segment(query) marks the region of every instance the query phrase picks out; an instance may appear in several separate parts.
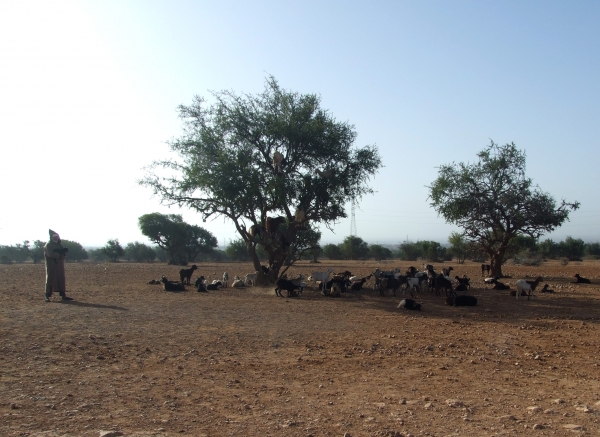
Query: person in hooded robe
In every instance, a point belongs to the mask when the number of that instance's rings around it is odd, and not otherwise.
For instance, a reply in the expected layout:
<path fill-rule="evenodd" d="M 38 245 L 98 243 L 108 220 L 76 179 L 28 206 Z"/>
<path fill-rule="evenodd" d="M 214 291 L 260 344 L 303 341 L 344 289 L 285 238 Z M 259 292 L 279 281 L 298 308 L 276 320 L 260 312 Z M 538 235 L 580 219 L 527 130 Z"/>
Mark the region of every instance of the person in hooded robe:
<path fill-rule="evenodd" d="M 48 303 L 53 292 L 58 292 L 63 301 L 73 300 L 73 298 L 66 296 L 66 285 L 64 264 L 64 260 L 68 249 L 63 247 L 59 235 L 55 232 L 49 229 L 50 241 L 44 245 L 46 272 L 45 301 Z"/>

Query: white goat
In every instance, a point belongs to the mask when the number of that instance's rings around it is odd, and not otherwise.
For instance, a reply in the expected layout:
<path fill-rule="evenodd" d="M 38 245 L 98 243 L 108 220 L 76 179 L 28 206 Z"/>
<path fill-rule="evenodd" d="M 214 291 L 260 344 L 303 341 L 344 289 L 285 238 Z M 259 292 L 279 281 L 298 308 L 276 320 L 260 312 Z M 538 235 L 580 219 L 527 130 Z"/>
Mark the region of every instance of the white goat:
<path fill-rule="evenodd" d="M 253 272 L 255 273 L 250 273 L 245 276 L 244 282 L 247 286 L 251 281 L 254 287 L 256 279 L 258 272 L 258 271 Z"/>
<path fill-rule="evenodd" d="M 518 280 L 515 285 L 516 287 L 516 298 L 519 298 L 522 292 L 525 292 L 528 296 L 528 300 L 534 297 L 533 293 L 535 289 L 539 283 L 542 279 L 541 275 L 534 281 L 529 281 L 522 279 Z"/>
<path fill-rule="evenodd" d="M 332 268 L 327 268 L 329 269 L 325 272 L 312 272 L 308 279 L 309 282 L 314 282 L 321 281 L 321 285 L 324 291 L 324 285 L 327 281 L 329 277 L 329 275 L 333 272 Z"/>

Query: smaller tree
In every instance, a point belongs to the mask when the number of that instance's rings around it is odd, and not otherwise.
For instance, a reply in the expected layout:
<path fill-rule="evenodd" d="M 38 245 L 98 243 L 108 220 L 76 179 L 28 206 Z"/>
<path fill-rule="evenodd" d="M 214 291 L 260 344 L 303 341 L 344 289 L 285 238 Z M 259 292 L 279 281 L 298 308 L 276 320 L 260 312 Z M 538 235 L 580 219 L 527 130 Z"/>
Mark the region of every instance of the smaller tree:
<path fill-rule="evenodd" d="M 392 254 L 391 250 L 378 244 L 372 244 L 374 245 L 370 245 L 370 250 L 371 258 L 372 256 L 375 260 L 379 261 L 392 258 Z"/>
<path fill-rule="evenodd" d="M 339 245 L 331 244 L 326 244 L 323 248 L 323 256 L 331 260 L 339 260 L 343 259 L 343 256 L 342 251 Z"/>
<path fill-rule="evenodd" d="M 67 256 L 65 259 L 70 262 L 77 262 L 85 260 L 89 258 L 89 256 L 87 252 L 80 243 L 75 241 L 67 240 L 62 239 L 61 242 L 62 246 L 69 249 Z"/>
<path fill-rule="evenodd" d="M 27 245 L 29 252 L 29 256 L 32 260 L 34 264 L 36 264 L 44 259 L 44 250 L 45 242 L 40 240 L 35 240 L 32 246 Z M 30 242 L 27 241 L 23 244 Z"/>
<path fill-rule="evenodd" d="M 119 258 L 123 256 L 125 252 L 117 238 L 113 240 L 109 240 L 105 246 L 100 249 L 105 255 L 109 261 L 113 262 L 117 262 Z"/>
<path fill-rule="evenodd" d="M 538 244 L 538 249 L 543 257 L 547 259 L 556 259 L 560 257 L 560 249 L 558 244 L 551 239 L 548 239 Z"/>
<path fill-rule="evenodd" d="M 250 256 L 247 250 L 245 241 L 240 238 L 233 241 L 226 247 L 225 252 L 227 258 L 231 261 L 250 261 Z"/>
<path fill-rule="evenodd" d="M 569 236 L 563 241 L 564 242 L 559 243 L 559 249 L 561 256 L 568 258 L 571 261 L 580 261 L 583 256 L 585 248 L 585 242 L 581 239 L 575 239 Z"/>
<path fill-rule="evenodd" d="M 363 241 L 360 237 L 352 236 L 347 236 L 344 240 L 340 246 L 340 248 L 345 259 L 354 260 L 367 258 L 369 254 L 369 247 L 367 243 Z"/>
<path fill-rule="evenodd" d="M 406 241 L 399 245 L 399 256 L 401 260 L 408 261 L 416 261 L 422 254 L 420 244 L 415 243 Z"/>
<path fill-rule="evenodd" d="M 124 250 L 124 258 L 129 261 L 142 262 L 153 262 L 156 258 L 156 251 L 151 247 L 143 243 L 137 242 L 127 244 Z"/>

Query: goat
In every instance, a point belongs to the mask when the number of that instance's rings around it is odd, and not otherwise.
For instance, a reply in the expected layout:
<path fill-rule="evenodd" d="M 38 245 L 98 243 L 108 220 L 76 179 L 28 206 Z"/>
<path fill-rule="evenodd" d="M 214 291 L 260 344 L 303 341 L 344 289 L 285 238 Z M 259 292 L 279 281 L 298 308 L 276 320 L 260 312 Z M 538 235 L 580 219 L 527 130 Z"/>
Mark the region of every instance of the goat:
<path fill-rule="evenodd" d="M 489 274 L 491 269 L 491 265 L 487 264 L 481 264 L 481 276 L 484 276 L 484 272 L 487 272 L 488 276 Z"/>
<path fill-rule="evenodd" d="M 229 277 L 228 272 L 225 271 L 223 274 L 222 278 L 223 288 L 227 288 L 229 284 Z"/>
<path fill-rule="evenodd" d="M 406 272 L 405 275 L 408 277 L 415 277 L 415 276 L 418 271 L 414 266 L 410 266 Z"/>
<path fill-rule="evenodd" d="M 244 282 L 247 286 L 251 282 L 254 287 L 256 280 L 256 279 L 258 272 L 258 271 L 253 272 L 255 273 L 250 273 L 245 276 Z"/>
<path fill-rule="evenodd" d="M 261 240 L 263 240 L 263 235 L 266 231 L 266 230 L 263 226 L 256 224 L 249 227 L 248 232 L 251 237 Z"/>
<path fill-rule="evenodd" d="M 462 295 L 458 296 L 453 293 L 446 298 L 446 304 L 452 306 L 477 306 L 477 298 L 473 296 L 466 295 Z"/>
<path fill-rule="evenodd" d="M 378 268 L 377 267 L 373 274 L 373 276 L 377 279 L 381 277 L 394 277 L 401 270 L 398 268 L 396 268 L 390 271 L 383 271 Z"/>
<path fill-rule="evenodd" d="M 330 290 L 329 295 L 331 297 L 341 297 L 341 293 L 344 292 L 345 292 L 345 287 L 343 287 L 338 283 L 333 283 Z"/>
<path fill-rule="evenodd" d="M 287 291 L 287 297 L 296 296 L 297 294 L 295 290 L 301 288 L 292 282 L 283 278 L 281 278 L 276 281 L 276 286 L 275 290 L 276 296 L 284 297 L 281 293 L 282 289 Z"/>
<path fill-rule="evenodd" d="M 148 284 L 153 285 L 161 284 L 161 281 L 153 279 L 149 281 Z"/>
<path fill-rule="evenodd" d="M 350 278 L 350 290 L 355 291 L 361 290 L 365 282 L 371 278 L 372 274 L 360 279 L 352 281 L 352 278 Z"/>
<path fill-rule="evenodd" d="M 327 268 L 329 269 L 325 272 L 312 272 L 308 279 L 309 282 L 314 282 L 321 281 L 322 285 L 326 283 L 329 277 L 329 276 L 332 272 L 332 268 Z M 323 290 L 324 292 L 324 287 Z"/>
<path fill-rule="evenodd" d="M 441 289 L 445 291 L 447 295 L 451 294 L 453 292 L 452 283 L 451 281 L 446 278 L 443 274 L 439 274 L 435 279 L 435 289 L 436 295 L 440 295 L 441 293 Z"/>
<path fill-rule="evenodd" d="M 192 265 L 192 267 L 188 269 L 182 269 L 179 271 L 181 283 L 184 284 L 190 285 L 191 281 L 191 278 L 194 271 L 198 269 L 196 265 Z"/>
<path fill-rule="evenodd" d="M 589 279 L 582 277 L 578 274 L 575 274 L 576 281 L 573 283 L 582 283 L 591 284 L 591 282 Z"/>
<path fill-rule="evenodd" d="M 301 273 L 297 278 L 292 279 L 288 279 L 286 275 L 284 274 L 283 273 L 282 278 L 288 280 L 294 284 L 299 290 L 297 295 L 301 295 L 303 290 L 307 285 L 307 283 L 303 281 L 304 277 Z"/>
<path fill-rule="evenodd" d="M 534 281 L 529 281 L 522 279 L 517 281 L 515 285 L 516 287 L 516 297 L 519 298 L 522 292 L 527 292 L 528 300 L 534 297 L 533 294 L 534 290 L 542 279 L 541 275 Z"/>
<path fill-rule="evenodd" d="M 396 296 L 396 291 L 399 290 L 402 284 L 406 283 L 406 276 L 402 276 L 398 278 L 392 277 L 388 278 L 384 277 L 381 277 L 376 280 L 376 284 L 374 288 L 379 290 L 381 296 L 385 296 L 385 290 L 392 290 L 394 296 Z"/>
<path fill-rule="evenodd" d="M 286 163 L 285 159 L 282 153 L 278 151 L 275 151 L 273 155 L 273 168 L 275 172 L 276 173 L 280 173 L 283 167 Z"/>
<path fill-rule="evenodd" d="M 161 278 L 161 282 L 163 283 L 164 289 L 166 291 L 185 291 L 185 289 L 184 284 L 178 282 L 170 281 L 163 275 Z"/>
<path fill-rule="evenodd" d="M 296 209 L 295 214 L 295 221 L 298 222 L 303 222 L 306 218 L 305 210 L 300 207 Z"/>
<path fill-rule="evenodd" d="M 238 278 L 239 279 L 234 279 L 234 281 L 232 283 L 232 287 L 234 288 L 238 288 L 245 287 L 246 285 L 246 283 L 242 280 Z"/>
<path fill-rule="evenodd" d="M 498 276 L 494 277 L 488 277 L 484 278 L 484 282 L 487 284 L 491 284 L 496 283 L 499 278 Z"/>
<path fill-rule="evenodd" d="M 346 279 L 344 277 L 338 276 L 334 276 L 331 280 L 327 281 L 325 285 L 325 290 L 332 290 L 335 284 L 340 293 L 344 293 L 347 292 L 347 288 L 350 286 L 350 282 Z"/>
<path fill-rule="evenodd" d="M 461 279 L 459 276 L 455 276 L 455 279 L 458 283 L 463 285 L 470 289 L 470 279 L 464 275 L 463 276 Z"/>
<path fill-rule="evenodd" d="M 420 278 L 413 277 L 409 277 L 407 278 L 406 279 L 407 289 L 410 290 L 410 294 L 414 297 L 413 290 L 416 291 L 420 291 L 421 289 L 421 282 Z"/>
<path fill-rule="evenodd" d="M 217 290 L 222 286 L 222 282 L 220 281 L 216 281 L 216 283 L 214 283 L 206 285 L 206 289 L 209 290 Z"/>
<path fill-rule="evenodd" d="M 554 290 L 550 289 L 548 284 L 545 284 L 543 288 L 539 291 L 542 293 L 554 293 Z"/>
<path fill-rule="evenodd" d="M 260 266 L 262 271 L 265 276 L 267 276 L 269 272 L 270 271 L 268 267 L 262 265 Z"/>
<path fill-rule="evenodd" d="M 275 234 L 281 224 L 285 223 L 285 217 L 281 216 L 279 216 L 275 218 L 267 217 L 265 220 L 265 228 L 268 234 Z"/>
<path fill-rule="evenodd" d="M 458 291 L 463 292 L 467 291 L 467 286 L 464 284 L 460 283 L 455 287 L 454 291 Z"/>
<path fill-rule="evenodd" d="M 319 169 L 315 169 L 316 172 L 319 176 L 320 177 L 324 179 L 330 179 L 333 177 L 334 173 L 333 169 L 327 169 L 323 171 L 320 171 Z"/>
<path fill-rule="evenodd" d="M 197 278 L 194 284 L 196 287 L 198 292 L 206 292 L 207 290 L 204 284 L 205 277 L 203 276 L 199 276 L 201 277 Z"/>
<path fill-rule="evenodd" d="M 450 275 L 450 271 L 454 269 L 453 268 L 451 265 L 449 268 L 442 268 L 442 271 L 444 276 L 448 276 Z"/>
<path fill-rule="evenodd" d="M 509 290 L 510 288 L 510 287 L 503 283 L 498 281 L 494 281 L 494 285 L 492 289 L 495 290 Z"/>
<path fill-rule="evenodd" d="M 402 308 L 410 310 L 416 310 L 421 311 L 421 309 L 422 305 L 416 302 L 415 300 L 411 299 L 404 299 L 399 303 L 397 308 Z"/>

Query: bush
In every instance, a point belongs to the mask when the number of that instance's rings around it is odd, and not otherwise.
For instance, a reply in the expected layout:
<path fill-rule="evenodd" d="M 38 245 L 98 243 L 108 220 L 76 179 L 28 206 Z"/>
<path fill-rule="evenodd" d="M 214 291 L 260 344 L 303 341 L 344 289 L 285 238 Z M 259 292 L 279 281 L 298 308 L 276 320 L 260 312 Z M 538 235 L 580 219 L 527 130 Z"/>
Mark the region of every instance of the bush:
<path fill-rule="evenodd" d="M 151 247 L 145 244 L 138 242 L 135 242 L 127 244 L 124 250 L 124 259 L 129 261 L 142 262 L 151 262 L 155 260 L 157 255 L 155 250 Z"/>

